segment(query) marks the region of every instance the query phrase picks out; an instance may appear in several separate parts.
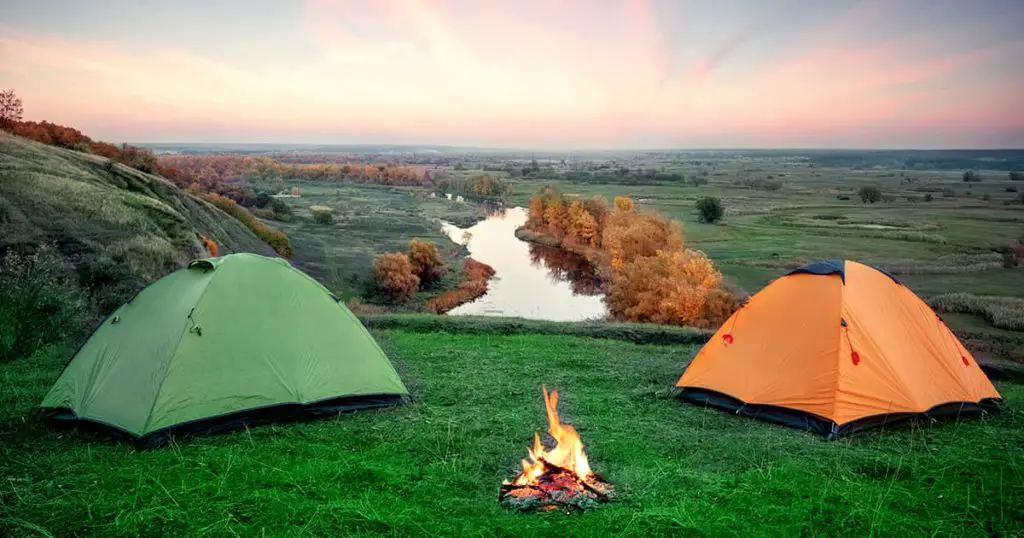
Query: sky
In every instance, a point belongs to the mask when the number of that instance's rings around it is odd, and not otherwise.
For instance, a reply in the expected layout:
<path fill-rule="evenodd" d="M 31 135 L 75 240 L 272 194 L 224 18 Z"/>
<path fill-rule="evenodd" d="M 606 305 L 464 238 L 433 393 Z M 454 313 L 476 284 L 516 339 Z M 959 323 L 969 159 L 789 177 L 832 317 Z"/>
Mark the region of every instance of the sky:
<path fill-rule="evenodd" d="M 217 142 L 419 144 L 536 149 L 735 148 L 1022 148 L 1024 137 L 1024 0 L 91 0 L 0 0 L 0 88 L 14 88 L 24 102 L 25 118 L 74 126 L 96 139 L 118 142 Z"/>

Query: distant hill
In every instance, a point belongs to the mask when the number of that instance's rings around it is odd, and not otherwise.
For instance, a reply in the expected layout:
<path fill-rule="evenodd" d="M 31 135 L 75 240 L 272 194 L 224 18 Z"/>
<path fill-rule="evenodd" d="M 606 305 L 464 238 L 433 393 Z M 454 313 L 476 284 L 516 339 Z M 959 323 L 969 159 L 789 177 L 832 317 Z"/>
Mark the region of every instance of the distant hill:
<path fill-rule="evenodd" d="M 210 255 L 199 238 L 199 234 L 215 241 L 220 254 L 242 251 L 273 255 L 273 251 L 240 222 L 160 177 L 144 173 L 101 157 L 45 145 L 0 132 L 0 253 L 10 248 L 29 252 L 42 243 L 51 243 L 62 256 L 73 265 L 83 287 L 87 288 L 101 311 L 115 307 L 151 281 L 186 264 L 191 259 Z"/>

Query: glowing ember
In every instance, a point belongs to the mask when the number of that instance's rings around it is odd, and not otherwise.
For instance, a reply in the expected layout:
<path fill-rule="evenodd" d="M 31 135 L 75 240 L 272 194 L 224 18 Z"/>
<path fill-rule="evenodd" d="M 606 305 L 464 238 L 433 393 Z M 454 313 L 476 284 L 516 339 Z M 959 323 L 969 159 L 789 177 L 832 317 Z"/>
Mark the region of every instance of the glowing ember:
<path fill-rule="evenodd" d="M 549 450 L 545 449 L 540 440 L 539 435 L 535 434 L 533 448 L 528 450 L 528 458 L 521 461 L 523 471 L 515 480 L 503 482 L 499 499 L 507 507 L 523 510 L 542 510 L 584 508 L 594 507 L 597 503 L 611 500 L 614 488 L 600 479 L 591 469 L 578 433 L 572 426 L 561 423 L 556 408 L 558 400 L 557 390 L 548 393 L 545 386 L 543 390 L 549 426 L 548 432 L 555 441 L 555 445 Z"/>

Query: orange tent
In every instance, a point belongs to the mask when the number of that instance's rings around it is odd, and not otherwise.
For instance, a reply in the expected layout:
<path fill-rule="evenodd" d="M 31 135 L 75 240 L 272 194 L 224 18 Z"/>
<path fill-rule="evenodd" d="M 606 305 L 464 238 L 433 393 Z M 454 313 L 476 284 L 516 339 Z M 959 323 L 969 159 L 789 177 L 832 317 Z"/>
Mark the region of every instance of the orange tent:
<path fill-rule="evenodd" d="M 856 262 L 836 260 L 809 264 L 774 281 L 748 300 L 717 332 L 693 360 L 677 383 L 685 400 L 834 436 L 920 414 L 930 417 L 946 414 L 974 413 L 993 409 L 1001 397 L 965 347 L 944 323 L 916 294 L 886 273 Z"/>

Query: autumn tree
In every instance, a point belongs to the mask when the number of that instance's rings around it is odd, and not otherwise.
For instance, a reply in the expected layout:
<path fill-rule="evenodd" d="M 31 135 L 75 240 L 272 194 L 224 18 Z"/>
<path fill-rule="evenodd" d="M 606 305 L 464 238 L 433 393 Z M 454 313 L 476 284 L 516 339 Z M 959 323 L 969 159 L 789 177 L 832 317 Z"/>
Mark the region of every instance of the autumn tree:
<path fill-rule="evenodd" d="M 545 204 L 545 222 L 547 226 L 547 232 L 552 236 L 559 240 L 563 239 L 568 228 L 569 221 L 568 208 L 566 202 L 562 197 L 549 199 Z"/>
<path fill-rule="evenodd" d="M 413 239 L 410 243 L 408 249 L 408 258 L 412 268 L 412 272 L 419 277 L 421 284 L 427 284 L 435 282 L 441 278 L 445 271 L 445 264 L 437 248 L 436 244 L 418 239 Z"/>
<path fill-rule="evenodd" d="M 582 202 L 578 201 L 573 201 L 569 207 L 567 221 L 569 226 L 565 237 L 572 239 L 580 245 L 592 247 L 596 248 L 600 244 L 599 227 L 598 222 L 587 210 Z"/>
<path fill-rule="evenodd" d="M 376 281 L 379 289 L 393 300 L 398 301 L 408 300 L 419 289 L 420 278 L 414 274 L 409 258 L 404 253 L 387 253 L 376 256 L 373 262 L 373 267 Z"/>
<path fill-rule="evenodd" d="M 603 229 L 602 245 L 608 256 L 608 262 L 613 270 L 618 270 L 639 257 L 648 257 L 656 255 L 660 251 L 675 251 L 682 248 L 684 241 L 682 225 L 678 221 L 666 219 L 654 213 L 617 211 L 608 215 Z"/>
<path fill-rule="evenodd" d="M 711 293 L 721 285 L 721 275 L 706 256 L 701 252 L 688 249 L 684 251 L 661 251 L 655 256 L 637 258 L 615 273 L 606 300 L 612 315 L 618 318 L 632 321 L 664 324 L 710 326 L 710 320 L 704 319 L 706 304 Z"/>
<path fill-rule="evenodd" d="M 23 112 L 23 107 L 21 99 L 15 93 L 13 89 L 9 89 L 4 91 L 0 91 L 0 129 L 11 130 L 15 124 L 21 121 Z"/>
<path fill-rule="evenodd" d="M 614 198 L 614 204 L 616 208 L 621 211 L 629 212 L 634 210 L 634 204 L 632 199 L 628 197 L 622 196 L 618 196 Z"/>

